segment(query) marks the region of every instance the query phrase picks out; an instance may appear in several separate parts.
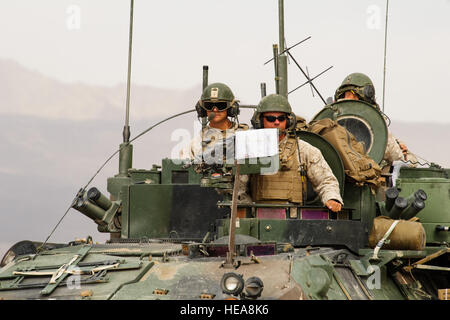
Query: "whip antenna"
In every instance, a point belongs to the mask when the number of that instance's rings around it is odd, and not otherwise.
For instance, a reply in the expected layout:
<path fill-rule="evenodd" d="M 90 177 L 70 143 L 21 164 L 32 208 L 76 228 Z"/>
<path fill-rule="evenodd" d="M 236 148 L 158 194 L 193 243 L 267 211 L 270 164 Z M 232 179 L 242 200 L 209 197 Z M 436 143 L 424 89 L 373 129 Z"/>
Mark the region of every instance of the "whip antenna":
<path fill-rule="evenodd" d="M 123 142 L 125 143 L 129 142 L 130 135 L 129 118 L 129 112 L 130 94 L 130 90 L 131 68 L 132 46 L 133 21 L 133 14 L 134 0 L 131 0 L 130 7 L 130 18 L 129 37 L 129 41 L 128 64 L 127 85 L 126 108 L 126 117 L 125 124 L 123 132 Z"/>
<path fill-rule="evenodd" d="M 384 55 L 384 63 L 383 82 L 383 87 L 382 106 L 382 110 L 384 113 L 385 107 L 385 85 L 386 67 L 386 59 L 387 41 L 387 34 L 388 20 L 388 16 L 389 0 L 387 0 L 386 5 L 386 12 L 385 31 L 385 36 Z"/>

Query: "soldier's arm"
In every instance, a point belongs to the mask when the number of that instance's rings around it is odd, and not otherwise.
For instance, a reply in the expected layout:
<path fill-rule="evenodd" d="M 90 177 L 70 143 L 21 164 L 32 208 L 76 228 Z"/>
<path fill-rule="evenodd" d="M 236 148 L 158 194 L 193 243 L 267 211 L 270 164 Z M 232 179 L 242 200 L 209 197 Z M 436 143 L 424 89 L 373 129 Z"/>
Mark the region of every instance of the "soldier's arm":
<path fill-rule="evenodd" d="M 392 163 L 395 161 L 400 160 L 404 160 L 404 157 L 403 152 L 400 146 L 397 142 L 393 135 L 389 132 L 388 135 L 388 139 L 386 148 L 384 156 L 384 161 L 385 159 L 388 163 Z"/>
<path fill-rule="evenodd" d="M 314 190 L 319 196 L 324 205 L 328 206 L 332 204 L 334 208 L 334 203 L 327 203 L 328 201 L 333 200 L 343 205 L 343 201 L 340 195 L 339 184 L 331 169 L 326 161 L 323 157 L 319 149 L 300 141 L 300 145 L 302 160 L 306 165 L 307 176 L 312 185 Z"/>
<path fill-rule="evenodd" d="M 193 137 L 188 144 L 187 144 L 180 150 L 179 154 L 179 158 L 185 160 L 190 160 L 195 164 L 200 164 L 202 161 L 202 149 L 201 145 L 202 141 L 200 134 Z"/>

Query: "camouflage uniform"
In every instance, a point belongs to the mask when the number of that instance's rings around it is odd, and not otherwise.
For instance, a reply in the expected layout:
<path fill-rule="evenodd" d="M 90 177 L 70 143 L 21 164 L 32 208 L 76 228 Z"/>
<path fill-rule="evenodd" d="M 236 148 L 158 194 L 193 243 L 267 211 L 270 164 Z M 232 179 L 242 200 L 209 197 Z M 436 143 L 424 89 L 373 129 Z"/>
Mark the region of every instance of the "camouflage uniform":
<path fill-rule="evenodd" d="M 399 144 L 407 145 L 404 142 L 394 137 L 390 131 L 388 131 L 388 139 L 385 153 L 381 164 L 383 167 L 383 171 L 385 172 L 389 171 L 391 166 L 393 165 L 394 161 L 401 161 L 406 163 L 410 167 L 416 167 L 418 162 L 417 156 L 408 149 L 405 160 L 403 152 Z"/>
<path fill-rule="evenodd" d="M 243 124 L 232 123 L 231 129 L 221 130 L 207 126 L 196 136 L 180 151 L 180 159 L 188 159 L 194 162 L 194 164 L 198 164 L 202 163 L 202 156 L 205 149 L 213 147 L 217 142 L 221 142 L 225 138 L 233 136 L 236 131 L 245 130 L 249 129 L 247 125 Z M 251 201 L 248 192 L 248 183 L 249 179 L 248 175 L 240 175 L 239 178 L 238 200 L 247 202 Z M 202 149 L 202 140 L 206 142 L 206 146 Z M 203 133 L 203 139 L 202 136 L 202 131 Z"/>
<path fill-rule="evenodd" d="M 279 143 L 280 170 L 276 174 L 270 175 L 251 175 L 251 184 L 253 201 L 258 202 L 287 203 L 289 202 L 298 203 L 303 199 L 302 191 L 306 191 L 306 183 L 302 183 L 302 178 L 300 172 L 301 167 L 312 185 L 314 190 L 319 196 L 324 204 L 330 200 L 334 200 L 344 204 L 340 195 L 339 184 L 319 149 L 302 140 L 291 137 L 287 134 Z M 277 94 L 273 94 L 263 98 L 259 104 L 252 118 L 253 128 L 258 129 L 263 127 L 261 116 L 266 112 L 281 112 L 286 114 L 289 120 L 286 120 L 286 130 L 292 129 L 296 126 L 296 122 L 291 120 L 296 119 L 286 98 Z"/>
<path fill-rule="evenodd" d="M 417 156 L 414 154 L 408 149 L 406 156 L 406 160 L 409 161 L 408 165 L 414 167 L 416 167 L 419 162 Z M 406 145 L 406 143 L 398 139 L 396 140 L 399 142 L 397 143 Z"/>
<path fill-rule="evenodd" d="M 323 204 L 332 199 L 338 201 L 343 205 L 343 201 L 340 195 L 339 184 L 331 169 L 319 149 L 302 140 L 298 139 L 300 151 L 301 164 L 305 165 L 307 176 L 312 185 L 314 190 L 319 196 Z"/>
<path fill-rule="evenodd" d="M 329 200 L 335 200 L 343 204 L 339 189 L 339 183 L 330 168 L 319 149 L 304 141 L 297 139 L 300 151 L 300 165 L 302 165 L 306 172 L 307 178 L 311 183 L 315 192 L 317 193 L 324 205 Z M 280 159 L 283 159 L 285 155 L 281 151 L 286 149 L 284 147 L 288 140 L 288 135 L 279 143 Z M 297 158 L 296 165 L 288 169 L 291 170 L 300 171 L 300 167 L 298 164 L 298 151 L 295 152 Z M 257 177 L 252 176 L 252 180 Z M 298 183 L 300 183 L 300 176 Z"/>
<path fill-rule="evenodd" d="M 375 89 L 372 82 L 369 77 L 361 73 L 352 73 L 345 78 L 340 87 L 336 90 L 335 99 L 337 101 L 343 100 L 344 95 L 346 91 L 350 91 L 358 96 L 358 98 L 370 104 L 379 111 L 380 109 L 375 100 Z M 383 168 L 383 172 L 389 171 L 394 161 L 405 161 L 403 154 L 398 141 L 388 129 L 388 139 L 385 151 L 381 165 Z M 408 151 L 408 155 L 411 155 L 411 161 L 413 166 L 417 159 L 413 154 Z"/>
<path fill-rule="evenodd" d="M 401 149 L 397 140 L 392 134 L 389 130 L 388 133 L 388 139 L 384 156 L 383 155 L 383 160 L 387 165 L 391 165 L 394 161 L 400 160 L 404 160 L 404 157 Z"/>
<path fill-rule="evenodd" d="M 247 130 L 248 126 L 244 124 L 238 124 L 232 122 L 230 129 L 222 130 L 208 126 L 207 126 L 197 135 L 192 139 L 190 143 L 183 148 L 180 152 L 180 158 L 194 160 L 195 163 L 201 163 L 203 150 L 214 146 L 217 142 L 234 135 L 235 131 L 243 130 Z M 206 142 L 206 146 L 202 149 L 202 141 Z"/>
<path fill-rule="evenodd" d="M 231 125 L 229 129 L 223 130 L 207 126 L 200 131 L 200 134 L 193 138 L 190 143 L 181 150 L 180 155 L 180 159 L 190 159 L 195 165 L 196 171 L 203 162 L 210 164 L 221 162 L 225 159 L 227 161 L 234 160 L 234 154 L 217 154 L 216 151 L 223 153 L 223 148 L 219 147 L 218 143 L 221 145 L 226 144 L 228 153 L 231 146 L 234 153 L 234 139 L 230 139 L 236 131 L 243 130 L 247 130 L 248 126 L 244 124 L 239 124 L 231 121 Z M 196 105 L 197 117 L 202 118 L 207 117 L 208 112 L 215 108 L 205 104 L 213 104 L 218 110 L 227 112 L 227 117 L 232 118 L 237 118 L 239 111 L 239 104 L 230 88 L 226 85 L 222 83 L 213 83 L 205 87 L 199 100 Z M 250 197 L 247 194 L 248 176 L 244 175 L 240 175 L 239 182 L 239 187 L 238 200 L 243 201 L 250 201 Z M 226 109 L 220 109 L 218 105 L 222 103 L 226 104 Z"/>

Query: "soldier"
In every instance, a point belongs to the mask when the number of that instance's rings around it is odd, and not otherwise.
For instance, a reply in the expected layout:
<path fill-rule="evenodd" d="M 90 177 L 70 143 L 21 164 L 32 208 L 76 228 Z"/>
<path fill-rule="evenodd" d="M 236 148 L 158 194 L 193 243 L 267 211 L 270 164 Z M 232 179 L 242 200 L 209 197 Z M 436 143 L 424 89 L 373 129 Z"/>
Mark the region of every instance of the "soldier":
<path fill-rule="evenodd" d="M 301 203 L 306 184 L 302 183 L 301 170 L 305 172 L 315 191 L 325 206 L 334 212 L 340 212 L 343 202 L 339 190 L 339 184 L 321 153 L 320 150 L 306 142 L 288 135 L 287 131 L 295 125 L 295 116 L 287 99 L 281 95 L 272 94 L 263 98 L 258 105 L 252 119 L 254 129 L 265 128 L 279 128 L 279 145 L 280 169 L 276 174 L 268 175 L 251 175 L 251 192 L 253 201 L 257 202 L 288 203 Z"/>
<path fill-rule="evenodd" d="M 344 99 L 355 100 L 361 100 L 370 104 L 379 111 L 380 109 L 375 99 L 375 90 L 372 82 L 370 78 L 364 74 L 360 73 L 352 73 L 345 78 L 340 87 L 336 90 L 335 97 L 335 101 L 346 100 Z M 394 137 L 390 131 L 388 131 L 388 140 L 382 164 L 384 173 L 391 167 L 393 162 L 398 160 L 402 161 L 406 161 L 410 160 L 413 164 L 417 161 L 416 157 L 410 152 L 405 144 Z"/>
<path fill-rule="evenodd" d="M 239 104 L 230 88 L 226 85 L 222 83 L 214 83 L 207 86 L 203 91 L 201 97 L 196 106 L 197 116 L 201 118 L 207 117 L 209 121 L 209 125 L 204 126 L 199 135 L 192 139 L 190 143 L 181 150 L 180 155 L 180 159 L 188 159 L 197 164 L 201 164 L 204 160 L 205 155 L 211 160 L 223 160 L 223 154 L 215 155 L 210 154 L 214 147 L 223 142 L 234 135 L 235 131 L 248 129 L 248 125 L 240 124 L 236 121 L 239 113 Z M 239 200 L 244 201 L 249 201 L 249 197 L 247 193 L 248 175 L 240 175 Z M 216 148 L 222 150 L 222 148 Z"/>
<path fill-rule="evenodd" d="M 212 146 L 222 139 L 227 137 L 233 135 L 236 130 L 244 130 L 249 127 L 245 125 L 240 125 L 236 122 L 229 119 L 236 118 L 239 113 L 239 109 L 238 102 L 235 98 L 230 88 L 226 85 L 222 83 L 214 83 L 207 86 L 203 91 L 201 97 L 196 106 L 197 114 L 198 118 L 203 118 L 207 117 L 210 124 L 205 126 L 200 133 L 200 135 L 194 138 L 180 153 L 181 159 L 190 159 L 201 160 L 202 154 L 205 149 Z"/>

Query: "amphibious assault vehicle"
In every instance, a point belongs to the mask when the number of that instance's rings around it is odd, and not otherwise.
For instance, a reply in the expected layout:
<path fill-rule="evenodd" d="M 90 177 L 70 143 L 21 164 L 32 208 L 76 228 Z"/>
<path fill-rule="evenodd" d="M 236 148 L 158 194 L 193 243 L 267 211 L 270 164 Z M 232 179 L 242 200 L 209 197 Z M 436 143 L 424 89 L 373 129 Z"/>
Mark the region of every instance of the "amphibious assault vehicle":
<path fill-rule="evenodd" d="M 64 244 L 30 241 L 20 241 L 5 253 L 0 266 L 0 299 L 154 299 L 167 300 L 184 299 L 221 300 L 225 299 L 362 300 L 446 299 L 450 285 L 449 241 L 450 209 L 450 171 L 435 164 L 427 166 L 397 166 L 397 171 L 385 175 L 386 187 L 384 193 L 374 193 L 370 185 L 350 179 L 341 156 L 334 146 L 322 136 L 296 126 L 296 135 L 320 149 L 339 182 L 344 204 L 343 211 L 337 214 L 325 209 L 310 187 L 303 205 L 258 204 L 253 202 L 238 202 L 233 191 L 236 174 L 256 174 L 263 165 L 263 161 L 224 164 L 213 166 L 198 173 L 193 166 L 166 159 L 146 170 L 133 168 L 132 157 L 133 150 L 126 123 L 123 140 L 119 150 L 119 173 L 108 179 L 107 194 L 94 187 L 79 189 L 71 207 L 90 218 L 98 225 L 98 231 L 111 234 L 110 240 L 103 244 L 95 244 L 90 237 Z M 340 101 L 327 104 L 312 120 L 329 119 L 336 120 L 364 144 L 366 153 L 377 163 L 381 162 L 387 142 L 387 126 L 382 114 L 363 101 Z M 283 1 L 280 0 L 280 44 L 274 48 L 277 92 L 287 95 L 287 56 L 290 50 L 285 48 L 283 30 Z M 208 84 L 208 69 L 204 66 L 203 87 Z"/>

